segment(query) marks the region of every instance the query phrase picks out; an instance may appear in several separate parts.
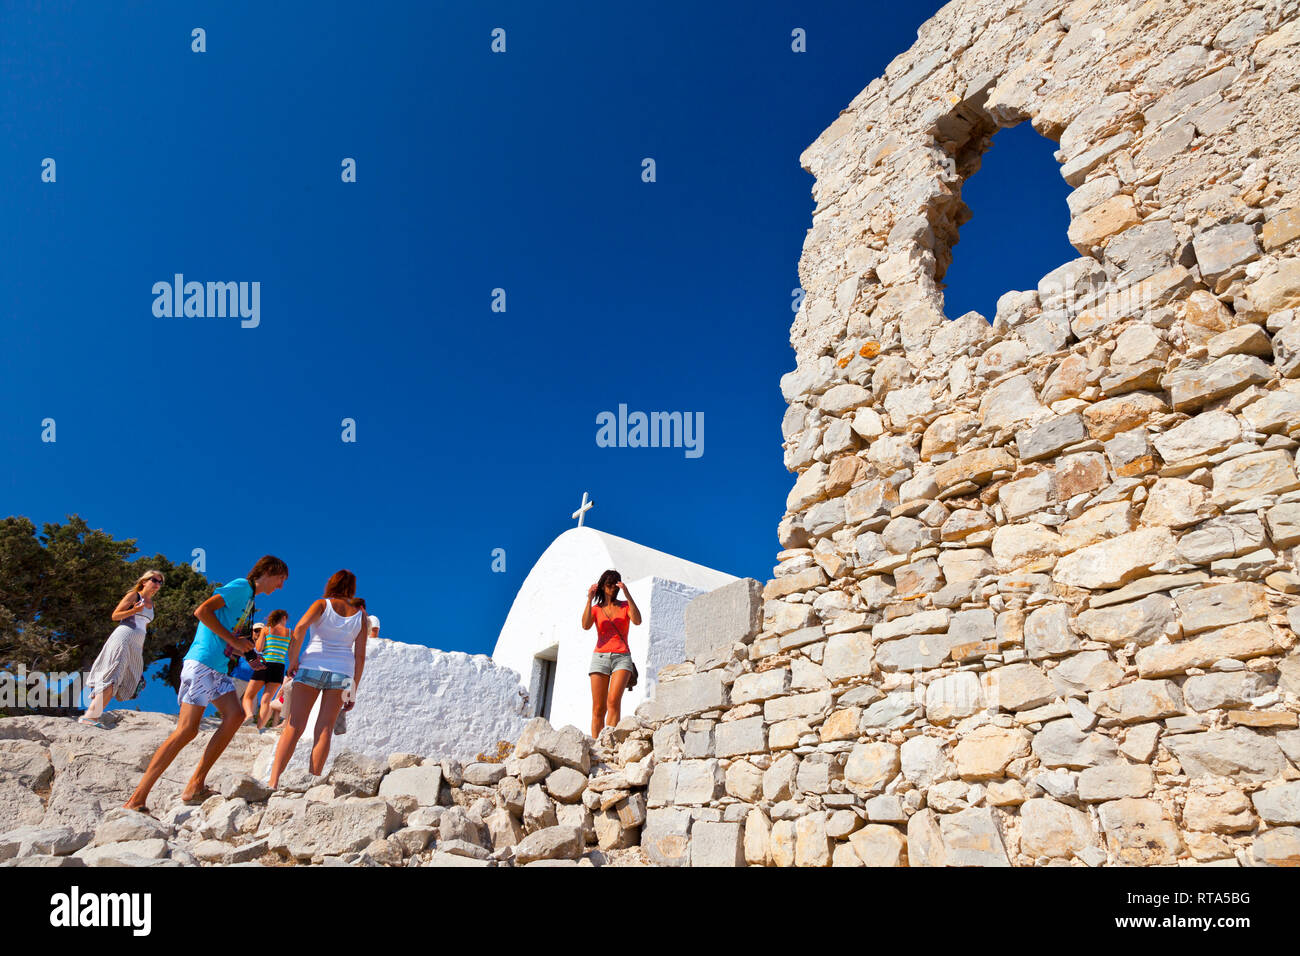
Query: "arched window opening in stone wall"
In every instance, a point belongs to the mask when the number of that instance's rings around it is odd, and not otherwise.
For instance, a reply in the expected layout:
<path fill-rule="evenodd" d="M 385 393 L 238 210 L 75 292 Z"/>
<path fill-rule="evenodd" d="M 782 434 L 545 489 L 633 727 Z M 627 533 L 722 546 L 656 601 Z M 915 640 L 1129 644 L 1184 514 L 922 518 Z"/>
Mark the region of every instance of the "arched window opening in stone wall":
<path fill-rule="evenodd" d="M 1040 278 L 1078 255 L 1067 239 L 1070 216 L 1067 200 L 1070 189 L 1055 158 L 1056 144 L 1037 133 L 1028 122 L 996 132 L 986 152 L 972 159 L 979 169 L 961 185 L 961 200 L 970 211 L 970 220 L 960 227 L 959 240 L 951 250 L 952 264 L 941 277 L 947 317 L 954 318 L 975 310 L 992 322 L 999 298 L 1010 291 L 1035 289 Z"/>

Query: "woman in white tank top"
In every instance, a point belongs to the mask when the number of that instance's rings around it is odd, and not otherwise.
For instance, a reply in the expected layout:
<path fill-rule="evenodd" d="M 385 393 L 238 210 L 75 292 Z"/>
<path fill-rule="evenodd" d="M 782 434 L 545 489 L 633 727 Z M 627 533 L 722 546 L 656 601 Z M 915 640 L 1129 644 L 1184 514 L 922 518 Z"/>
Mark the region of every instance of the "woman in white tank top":
<path fill-rule="evenodd" d="M 366 643 L 369 631 L 364 601 L 355 597 L 356 579 L 352 571 L 340 570 L 330 578 L 322 598 L 313 603 L 294 629 L 286 666 L 286 678 L 292 679 L 292 693 L 288 695 L 288 721 L 279 738 L 268 783 L 273 789 L 277 787 L 280 775 L 291 758 L 302 735 L 318 695 L 323 695 L 315 726 L 310 765 L 311 774 L 321 775 L 328 756 L 334 726 L 341 708 L 352 709 L 363 671 Z M 310 636 L 304 648 L 303 643 L 310 630 Z"/>

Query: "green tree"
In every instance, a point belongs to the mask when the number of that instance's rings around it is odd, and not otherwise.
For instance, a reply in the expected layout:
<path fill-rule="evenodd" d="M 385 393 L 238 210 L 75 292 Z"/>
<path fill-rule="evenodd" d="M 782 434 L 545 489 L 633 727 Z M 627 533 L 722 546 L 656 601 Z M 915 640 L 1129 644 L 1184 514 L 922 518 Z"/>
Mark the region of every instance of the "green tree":
<path fill-rule="evenodd" d="M 91 529 L 79 515 L 68 515 L 65 524 L 45 523 L 39 537 L 31 520 L 15 515 L 0 521 L 0 665 L 25 664 L 29 670 L 68 671 L 88 669 L 114 627 L 110 613 L 141 573 L 152 567 L 163 572 L 167 581 L 156 603 L 156 620 L 149 628 L 142 655 L 146 669 L 162 657 L 170 662 L 158 679 L 177 688 L 181 661 L 194 634 L 193 610 L 212 592 L 208 581 L 187 564 L 174 565 L 163 554 L 144 560 L 127 561 L 136 553 L 135 539 L 116 539 L 102 530 Z"/>

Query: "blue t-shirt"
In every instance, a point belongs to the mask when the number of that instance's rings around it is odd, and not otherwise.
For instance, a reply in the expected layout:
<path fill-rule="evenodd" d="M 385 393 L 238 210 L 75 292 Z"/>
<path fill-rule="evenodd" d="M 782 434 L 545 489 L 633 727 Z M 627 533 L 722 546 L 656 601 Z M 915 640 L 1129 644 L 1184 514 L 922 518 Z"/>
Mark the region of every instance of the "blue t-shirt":
<path fill-rule="evenodd" d="M 253 588 L 245 578 L 237 578 L 216 589 L 213 594 L 223 596 L 225 606 L 215 612 L 216 619 L 233 634 L 251 623 Z M 192 644 L 184 658 L 188 660 L 194 660 L 225 675 L 230 661 L 225 652 L 229 645 L 200 620 Z"/>

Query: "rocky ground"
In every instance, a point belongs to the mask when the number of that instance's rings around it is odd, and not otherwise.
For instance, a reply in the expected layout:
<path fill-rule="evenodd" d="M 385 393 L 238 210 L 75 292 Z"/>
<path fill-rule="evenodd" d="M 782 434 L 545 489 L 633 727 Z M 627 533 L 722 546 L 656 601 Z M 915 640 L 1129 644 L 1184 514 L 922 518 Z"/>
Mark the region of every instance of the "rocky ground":
<path fill-rule="evenodd" d="M 177 759 L 152 792 L 148 815 L 121 809 L 153 753 L 175 723 L 169 715 L 123 711 L 108 714 L 111 730 L 90 729 L 63 717 L 18 717 L 0 722 L 0 866 L 319 865 L 388 866 L 647 865 L 638 845 L 650 768 L 648 733 L 630 719 L 594 741 L 573 727 L 554 729 L 543 718 L 532 721 L 503 761 L 469 763 L 396 753 L 384 761 L 340 751 L 327 776 L 290 769 L 274 793 L 262 781 L 277 735 L 241 728 L 207 782 L 217 793 L 198 806 L 181 804 L 180 794 L 217 722 L 205 720 L 203 732 Z"/>

